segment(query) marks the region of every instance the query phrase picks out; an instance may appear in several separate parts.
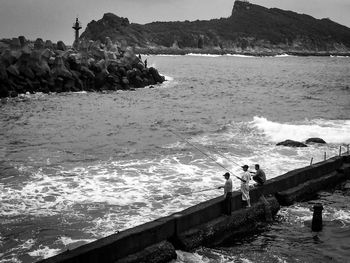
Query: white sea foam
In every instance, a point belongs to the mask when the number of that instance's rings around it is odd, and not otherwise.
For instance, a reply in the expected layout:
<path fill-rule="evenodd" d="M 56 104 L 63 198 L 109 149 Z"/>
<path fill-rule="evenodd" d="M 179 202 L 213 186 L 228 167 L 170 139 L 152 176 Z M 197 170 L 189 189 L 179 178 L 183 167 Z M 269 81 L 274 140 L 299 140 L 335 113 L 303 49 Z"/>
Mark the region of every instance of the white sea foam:
<path fill-rule="evenodd" d="M 350 120 L 325 120 L 321 119 L 311 120 L 312 121 L 306 120 L 301 122 L 287 123 L 281 123 L 270 121 L 263 117 L 254 117 L 252 125 L 262 131 L 270 141 L 275 142 L 279 142 L 288 139 L 303 141 L 309 138 L 314 137 L 319 137 L 324 139 L 327 143 L 346 144 L 350 143 Z"/>
<path fill-rule="evenodd" d="M 329 221 L 335 220 L 339 220 L 347 224 L 350 224 L 350 210 L 348 209 L 340 210 L 342 209 L 332 207 L 330 206 L 325 206 L 324 209 L 325 210 L 323 214 L 324 214 L 324 220 Z"/>
<path fill-rule="evenodd" d="M 279 214 L 283 216 L 288 222 L 293 223 L 297 223 L 302 224 L 306 221 L 308 221 L 312 219 L 313 212 L 310 207 L 305 207 L 298 205 L 293 205 L 295 206 L 285 207 L 281 208 L 278 213 Z"/>
<path fill-rule="evenodd" d="M 174 79 L 174 78 L 170 76 L 164 75 L 166 81 L 173 81 Z"/>
<path fill-rule="evenodd" d="M 53 249 L 46 246 L 40 246 L 38 249 L 30 252 L 28 254 L 33 257 L 40 257 L 42 259 L 54 256 L 58 254 L 61 250 L 62 249 Z"/>
<path fill-rule="evenodd" d="M 22 249 L 27 250 L 32 248 L 35 243 L 35 240 L 33 239 L 28 239 L 30 240 L 26 240 L 25 243 L 20 246 L 21 248 Z"/>
<path fill-rule="evenodd" d="M 196 253 L 192 253 L 181 251 L 176 251 L 177 256 L 176 263 L 207 263 L 211 262 L 208 258 L 204 258 L 204 257 Z"/>
<path fill-rule="evenodd" d="M 198 159 L 190 163 L 184 163 L 181 159 L 185 157 L 180 155 L 176 156 L 166 156 L 161 159 L 147 160 L 149 159 L 105 162 L 85 167 L 77 167 L 67 170 L 58 171 L 55 175 L 48 175 L 39 170 L 34 176 L 21 187 L 5 187 L 0 184 L 0 198 L 3 209 L 1 213 L 4 216 L 13 216 L 26 215 L 45 216 L 67 214 L 65 220 L 71 220 L 68 218 L 84 218 L 80 211 L 72 211 L 73 206 L 79 204 L 86 206 L 87 211 L 95 210 L 99 211 L 104 210 L 104 215 L 90 219 L 88 226 L 84 229 L 86 233 L 91 233 L 93 237 L 100 237 L 155 219 L 161 215 L 165 215 L 182 209 L 206 200 L 211 197 L 221 196 L 221 191 L 216 190 L 190 195 L 181 195 L 211 187 L 215 189 L 222 181 L 218 169 L 207 164 L 206 160 Z M 12 200 L 7 200 L 10 195 Z"/>
<path fill-rule="evenodd" d="M 83 244 L 89 243 L 95 241 L 95 239 L 73 239 L 69 237 L 63 236 L 61 236 L 60 239 L 61 243 L 65 246 L 67 246 L 72 244 L 81 243 L 85 243 Z"/>
<path fill-rule="evenodd" d="M 306 221 L 311 221 L 313 216 L 312 204 L 306 206 L 303 204 L 298 204 L 288 207 L 283 207 L 278 213 L 284 217 L 288 222 L 293 223 L 297 223 L 302 224 Z M 338 220 L 346 224 L 350 224 L 350 211 L 345 209 L 341 209 L 332 206 L 324 205 L 323 218 L 324 221 L 331 221 Z"/>
<path fill-rule="evenodd" d="M 0 257 L 0 263 L 24 263 L 15 256 L 11 257 L 13 258 L 1 259 Z M 1 252 L 0 255 L 1 257 Z"/>

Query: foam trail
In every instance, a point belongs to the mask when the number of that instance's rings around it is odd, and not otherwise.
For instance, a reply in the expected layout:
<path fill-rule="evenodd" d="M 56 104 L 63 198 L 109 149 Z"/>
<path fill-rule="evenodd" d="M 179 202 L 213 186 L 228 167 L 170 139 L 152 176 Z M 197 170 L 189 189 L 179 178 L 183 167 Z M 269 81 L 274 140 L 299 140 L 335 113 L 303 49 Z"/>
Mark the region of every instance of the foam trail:
<path fill-rule="evenodd" d="M 57 255 L 60 251 L 60 249 L 52 249 L 46 246 L 40 246 L 40 248 L 34 251 L 28 253 L 30 256 L 35 257 L 40 257 L 42 259 L 51 257 Z"/>
<path fill-rule="evenodd" d="M 288 139 L 303 141 L 309 138 L 314 137 L 319 137 L 324 139 L 327 143 L 342 144 L 342 143 L 346 144 L 350 143 L 350 120 L 327 120 L 319 119 L 310 121 L 306 120 L 302 122 L 298 123 L 281 123 L 270 121 L 263 117 L 254 117 L 252 124 L 253 126 L 263 132 L 269 140 L 273 142 L 277 142 L 282 141 Z"/>

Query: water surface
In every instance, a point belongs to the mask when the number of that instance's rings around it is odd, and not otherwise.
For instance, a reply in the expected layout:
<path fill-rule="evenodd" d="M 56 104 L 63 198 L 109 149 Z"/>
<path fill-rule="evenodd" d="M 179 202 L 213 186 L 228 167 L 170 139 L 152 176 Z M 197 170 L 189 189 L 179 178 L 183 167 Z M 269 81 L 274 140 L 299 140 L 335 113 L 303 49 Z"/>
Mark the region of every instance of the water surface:
<path fill-rule="evenodd" d="M 290 170 L 308 165 L 312 157 L 315 163 L 323 160 L 325 151 L 328 157 L 338 154 L 340 146 L 344 146 L 350 142 L 350 67 L 349 58 L 307 58 L 291 57 L 265 58 L 185 56 L 151 56 L 146 59 L 169 79 L 166 83 L 152 88 L 104 93 L 37 94 L 14 99 L 3 100 L 0 105 L 0 262 L 33 262 L 122 230 L 175 212 L 222 194 L 216 187 L 223 183 L 223 169 L 175 134 L 187 139 L 237 176 L 241 171 L 238 165 L 260 163 L 268 178 L 272 178 Z M 327 145 L 317 145 L 298 149 L 275 147 L 276 142 L 287 139 L 304 140 L 310 137 L 320 137 L 327 141 Z M 193 194 L 189 193 L 209 188 L 213 190 Z M 234 187 L 238 188 L 239 182 L 234 180 Z"/>

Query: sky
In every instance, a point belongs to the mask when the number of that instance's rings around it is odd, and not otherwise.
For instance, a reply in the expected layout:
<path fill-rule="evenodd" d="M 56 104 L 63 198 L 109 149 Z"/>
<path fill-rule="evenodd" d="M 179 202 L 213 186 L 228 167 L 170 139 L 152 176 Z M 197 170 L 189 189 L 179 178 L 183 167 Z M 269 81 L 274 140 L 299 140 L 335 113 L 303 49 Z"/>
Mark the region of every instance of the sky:
<path fill-rule="evenodd" d="M 97 0 L 0 0 L 0 38 L 8 38 L 17 37 L 23 35 L 28 39 L 34 40 L 39 37 L 45 40 L 49 39 L 55 42 L 61 40 L 70 46 L 74 39 L 74 33 L 72 27 L 77 15 L 82 23 L 83 31 L 91 20 L 100 20 L 104 13 L 110 12 L 123 17 L 127 17 L 130 22 L 143 24 L 156 21 L 164 21 L 205 20 L 230 16 L 234 2 L 234 0 Z M 350 0 L 251 0 L 252 3 L 270 8 L 274 7 L 306 14 L 319 18 L 329 18 L 334 21 L 350 28 Z"/>

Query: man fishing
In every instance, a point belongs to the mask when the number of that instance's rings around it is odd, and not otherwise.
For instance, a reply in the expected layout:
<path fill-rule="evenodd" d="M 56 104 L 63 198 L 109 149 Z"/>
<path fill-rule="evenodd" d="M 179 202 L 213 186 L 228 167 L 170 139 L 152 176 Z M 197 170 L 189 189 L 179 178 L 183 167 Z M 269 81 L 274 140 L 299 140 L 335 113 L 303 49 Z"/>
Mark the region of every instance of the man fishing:
<path fill-rule="evenodd" d="M 225 177 L 226 181 L 224 186 L 219 186 L 218 189 L 224 188 L 225 206 L 224 211 L 226 215 L 231 215 L 232 209 L 232 180 L 230 177 L 230 173 L 226 172 L 223 176 Z"/>
<path fill-rule="evenodd" d="M 242 178 L 235 175 L 234 176 L 241 181 L 242 200 L 246 202 L 248 207 L 251 207 L 249 193 L 249 188 L 250 174 L 248 171 L 249 166 L 247 165 L 242 166 L 242 167 L 244 171 Z M 224 174 L 226 181 L 224 186 L 221 186 L 217 188 L 219 189 L 224 188 L 225 206 L 225 214 L 231 215 L 232 206 L 231 201 L 232 203 L 232 181 L 230 178 L 230 172 L 229 174 L 228 172 Z M 207 157 L 217 164 L 219 166 L 228 171 L 226 167 L 219 163 L 212 157 L 188 141 L 178 134 L 170 130 L 167 130 L 170 132 L 181 139 L 186 142 Z"/>
<path fill-rule="evenodd" d="M 253 174 L 254 174 L 252 178 L 257 184 L 257 186 L 263 186 L 266 181 L 266 177 L 265 172 L 261 169 L 259 164 L 255 164 L 255 168 L 256 172 L 249 172 Z"/>
<path fill-rule="evenodd" d="M 242 200 L 247 203 L 247 207 L 251 207 L 250 201 L 249 190 L 250 173 L 248 171 L 249 166 L 248 165 L 244 165 L 240 167 L 242 167 L 244 172 L 241 178 L 241 184 Z"/>

